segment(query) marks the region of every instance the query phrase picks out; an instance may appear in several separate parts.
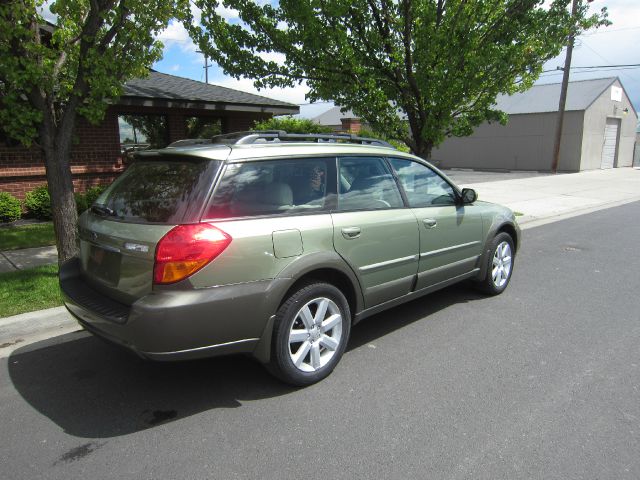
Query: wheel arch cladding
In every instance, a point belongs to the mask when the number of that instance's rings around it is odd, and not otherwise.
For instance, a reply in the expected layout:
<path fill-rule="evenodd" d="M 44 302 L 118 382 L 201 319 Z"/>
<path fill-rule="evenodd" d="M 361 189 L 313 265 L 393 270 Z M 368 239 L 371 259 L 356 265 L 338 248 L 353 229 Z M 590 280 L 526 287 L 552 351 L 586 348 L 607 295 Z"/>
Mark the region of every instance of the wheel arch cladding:
<path fill-rule="evenodd" d="M 352 323 L 356 313 L 359 309 L 359 304 L 356 289 L 351 280 L 346 274 L 339 270 L 331 268 L 319 268 L 305 273 L 292 284 L 280 301 L 278 308 L 294 293 L 305 285 L 321 282 L 331 284 L 341 291 L 345 297 L 349 306 Z"/>
<path fill-rule="evenodd" d="M 517 251 L 519 247 L 519 241 L 518 236 L 516 230 L 514 226 L 510 224 L 502 224 L 504 225 L 500 226 L 496 233 L 496 235 L 503 232 L 509 234 L 509 235 L 512 239 L 513 244 L 514 246 L 514 250 Z"/>
<path fill-rule="evenodd" d="M 511 238 L 513 243 L 514 249 L 513 253 L 514 257 L 518 250 L 520 242 L 515 226 L 509 223 L 503 223 L 499 225 L 491 227 L 485 241 L 485 243 L 482 254 L 478 260 L 478 266 L 480 267 L 480 271 L 476 279 L 481 281 L 485 279 L 488 272 L 488 258 L 491 253 L 489 250 L 492 240 L 501 233 L 507 233 Z"/>

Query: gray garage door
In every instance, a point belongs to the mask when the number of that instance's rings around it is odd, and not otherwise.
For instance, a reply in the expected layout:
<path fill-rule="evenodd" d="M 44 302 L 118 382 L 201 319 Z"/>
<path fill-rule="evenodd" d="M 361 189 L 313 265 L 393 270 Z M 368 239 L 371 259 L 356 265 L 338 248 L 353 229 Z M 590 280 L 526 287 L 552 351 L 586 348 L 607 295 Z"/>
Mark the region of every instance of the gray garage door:
<path fill-rule="evenodd" d="M 617 148 L 618 131 L 620 123 L 620 119 L 607 118 L 605 127 L 603 149 L 602 148 L 601 168 L 604 169 L 613 168 L 616 156 Z"/>

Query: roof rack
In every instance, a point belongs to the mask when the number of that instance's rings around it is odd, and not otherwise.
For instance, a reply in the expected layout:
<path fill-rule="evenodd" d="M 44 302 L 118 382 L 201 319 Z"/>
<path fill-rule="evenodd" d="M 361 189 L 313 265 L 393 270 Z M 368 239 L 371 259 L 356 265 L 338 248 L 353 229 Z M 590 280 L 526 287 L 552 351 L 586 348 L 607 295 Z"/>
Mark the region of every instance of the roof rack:
<path fill-rule="evenodd" d="M 301 133 L 290 133 L 280 130 L 263 130 L 259 131 L 246 131 L 220 135 L 215 136 L 211 139 L 211 143 L 218 144 L 241 145 L 261 143 L 294 142 L 337 143 L 349 143 L 366 145 L 381 146 L 391 148 L 395 148 L 390 144 L 383 140 L 372 138 L 361 137 L 351 134 L 339 133 L 323 134 Z"/>
<path fill-rule="evenodd" d="M 174 148 L 190 146 L 197 145 L 209 144 L 213 143 L 212 139 L 200 138 L 193 139 L 183 139 L 175 141 L 169 144 L 166 148 Z"/>

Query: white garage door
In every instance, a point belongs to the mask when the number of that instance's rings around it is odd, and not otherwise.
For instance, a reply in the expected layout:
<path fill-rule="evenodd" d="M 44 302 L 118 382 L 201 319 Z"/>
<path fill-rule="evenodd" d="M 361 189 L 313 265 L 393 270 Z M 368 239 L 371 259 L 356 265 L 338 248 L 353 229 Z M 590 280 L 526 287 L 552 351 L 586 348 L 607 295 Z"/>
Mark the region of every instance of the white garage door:
<path fill-rule="evenodd" d="M 607 118 L 605 127 L 604 138 L 601 161 L 601 168 L 606 169 L 613 168 L 616 156 L 617 146 L 618 131 L 620 123 L 620 119 Z"/>

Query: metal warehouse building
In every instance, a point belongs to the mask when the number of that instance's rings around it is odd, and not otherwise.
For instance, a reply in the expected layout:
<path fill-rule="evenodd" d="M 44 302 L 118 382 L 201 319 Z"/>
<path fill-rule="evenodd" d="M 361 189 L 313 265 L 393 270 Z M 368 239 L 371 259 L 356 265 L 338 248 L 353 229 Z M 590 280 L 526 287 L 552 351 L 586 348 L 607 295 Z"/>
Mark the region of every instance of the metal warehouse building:
<path fill-rule="evenodd" d="M 547 171 L 551 169 L 556 123 L 561 84 L 535 85 L 528 91 L 510 96 L 500 96 L 497 100 L 497 108 L 509 114 L 509 121 L 505 126 L 495 123 L 480 125 L 470 137 L 451 137 L 432 153 L 433 160 L 443 168 L 466 168 L 508 170 L 530 170 Z M 638 115 L 618 77 L 569 82 L 560 155 L 559 170 L 569 172 L 605 168 L 632 166 Z"/>

